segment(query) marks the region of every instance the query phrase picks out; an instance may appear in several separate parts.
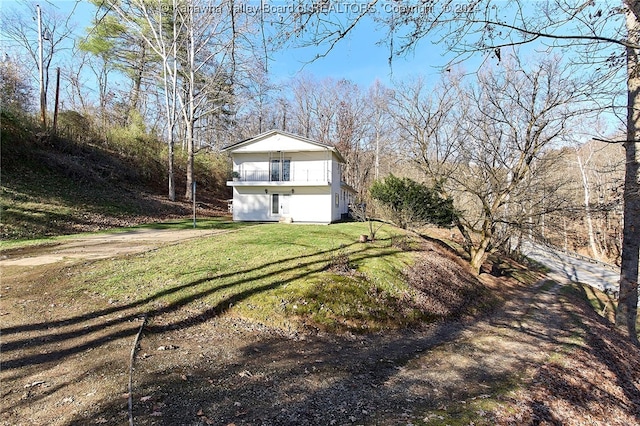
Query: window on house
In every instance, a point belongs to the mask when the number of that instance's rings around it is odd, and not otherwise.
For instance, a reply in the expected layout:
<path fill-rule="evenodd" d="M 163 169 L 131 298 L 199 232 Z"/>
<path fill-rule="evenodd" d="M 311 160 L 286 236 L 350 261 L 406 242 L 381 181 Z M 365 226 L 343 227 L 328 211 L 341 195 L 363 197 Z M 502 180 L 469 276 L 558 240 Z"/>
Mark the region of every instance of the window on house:
<path fill-rule="evenodd" d="M 291 180 L 290 176 L 290 172 L 291 160 L 289 159 L 284 159 L 282 163 L 282 180 L 285 181 L 289 181 Z"/>
<path fill-rule="evenodd" d="M 338 207 L 339 207 L 339 199 L 340 201 L 339 193 L 335 193 L 335 206 Z"/>
<path fill-rule="evenodd" d="M 280 181 L 280 160 L 278 159 L 272 159 L 270 163 L 270 180 L 273 181 Z"/>

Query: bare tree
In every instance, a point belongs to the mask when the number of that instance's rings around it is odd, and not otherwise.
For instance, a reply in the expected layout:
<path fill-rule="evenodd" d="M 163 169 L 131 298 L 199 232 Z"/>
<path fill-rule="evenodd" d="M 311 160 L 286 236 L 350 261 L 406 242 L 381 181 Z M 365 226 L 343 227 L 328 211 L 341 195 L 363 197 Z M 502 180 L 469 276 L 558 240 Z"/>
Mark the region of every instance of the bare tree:
<path fill-rule="evenodd" d="M 313 104 L 313 97 L 311 93 L 312 89 L 316 83 L 314 79 L 310 75 L 302 74 L 293 83 L 293 97 L 292 101 L 293 111 L 293 115 L 291 121 L 291 130 L 296 133 L 308 138 L 312 137 L 312 119 L 314 107 Z"/>
<path fill-rule="evenodd" d="M 7 46 L 20 48 L 28 54 L 30 65 L 25 64 L 25 69 L 39 70 L 42 65 L 43 89 L 41 102 L 43 109 L 43 113 L 46 113 L 47 95 L 49 88 L 51 67 L 59 60 L 59 53 L 65 49 L 65 43 L 71 36 L 74 29 L 70 21 L 72 14 L 68 16 L 61 16 L 55 13 L 52 7 L 41 8 L 42 25 L 40 34 L 35 18 L 39 6 L 34 3 L 28 3 L 27 5 L 31 16 L 27 15 L 21 11 L 15 9 L 3 8 L 0 14 L 0 21 L 4 33 L 9 39 Z M 40 61 L 39 44 L 42 44 L 42 59 Z M 33 79 L 37 81 L 38 77 L 34 74 Z"/>
<path fill-rule="evenodd" d="M 458 73 L 448 78 L 444 78 L 436 88 L 432 90 L 425 79 L 421 77 L 396 85 L 391 103 L 391 113 L 400 139 L 399 151 L 408 154 L 410 159 L 416 163 L 432 181 L 432 185 L 447 177 L 447 170 L 444 166 L 453 161 L 457 151 L 457 145 L 453 142 L 460 137 L 460 127 L 454 124 L 456 121 L 465 119 L 467 108 L 460 108 L 458 102 L 460 98 L 461 89 L 458 84 L 461 77 Z"/>
<path fill-rule="evenodd" d="M 62 73 L 62 78 L 67 82 L 63 86 L 66 91 L 66 99 L 68 103 L 68 108 L 80 112 L 85 115 L 89 113 L 92 107 L 92 103 L 89 97 L 90 89 L 86 87 L 88 79 L 85 72 L 90 60 L 88 53 L 76 51 L 73 56 L 73 61 L 68 62 L 63 66 Z"/>
<path fill-rule="evenodd" d="M 618 144 L 612 144 L 591 140 L 586 142 L 573 141 L 571 147 L 567 147 L 562 150 L 564 168 L 560 173 L 572 182 L 563 189 L 568 203 L 567 208 L 558 215 L 551 215 L 548 221 L 549 225 L 556 228 L 549 235 L 549 241 L 568 250 L 584 251 L 595 257 L 594 251 L 600 259 L 619 265 L 620 261 L 622 234 L 622 196 L 624 169 L 624 149 Z"/>
<path fill-rule="evenodd" d="M 608 4 L 604 6 L 589 0 L 574 2 L 554 0 L 532 4 L 523 0 L 508 2 L 496 0 L 475 0 L 465 3 L 449 0 L 426 2 L 413 5 L 393 4 L 389 7 L 382 0 L 373 0 L 361 8 L 352 8 L 337 19 L 330 19 L 326 9 L 333 3 L 328 2 L 319 7 L 296 10 L 283 23 L 283 35 L 312 44 L 321 44 L 330 50 L 362 21 L 372 18 L 388 28 L 386 39 L 392 55 L 404 53 L 412 49 L 422 40 L 428 37 L 455 53 L 462 59 L 475 53 L 494 55 L 499 61 L 504 47 L 543 41 L 550 48 L 556 48 L 574 54 L 575 60 L 594 70 L 592 90 L 602 94 L 602 88 L 616 87 L 621 71 L 626 68 L 626 81 L 627 97 L 625 109 L 626 138 L 620 141 L 625 149 L 625 165 L 623 248 L 620 277 L 620 297 L 616 312 L 616 326 L 626 329 L 631 339 L 637 342 L 636 325 L 638 294 L 638 269 L 640 261 L 640 177 L 639 172 L 640 152 L 640 0 L 621 0 L 618 6 Z M 609 105 L 616 106 L 617 92 L 610 95 Z"/>
<path fill-rule="evenodd" d="M 20 65 L 9 59 L 5 59 L 4 61 L 0 61 L 0 109 L 4 112 L 20 113 L 31 110 L 30 100 L 33 92 L 31 85 L 25 80 L 24 75 L 25 71 Z"/>
<path fill-rule="evenodd" d="M 417 80 L 411 87 L 400 91 L 393 108 L 410 157 L 424 173 L 430 184 L 440 188 L 445 197 L 452 198 L 459 213 L 457 223 L 473 268 L 479 270 L 488 253 L 505 244 L 510 235 L 526 226 L 525 217 L 538 217 L 545 208 L 544 200 L 552 196 L 557 187 L 542 178 L 553 163 L 546 152 L 554 141 L 558 140 L 567 130 L 569 121 L 576 111 L 571 102 L 579 100 L 579 92 L 555 60 L 544 61 L 525 69 L 516 60 L 510 60 L 500 68 L 481 71 L 476 85 L 457 86 L 449 79 L 442 82 L 438 90 L 427 92 L 423 80 Z"/>
<path fill-rule="evenodd" d="M 197 148 L 209 144 L 196 141 L 201 132 L 197 122 L 207 115 L 218 113 L 222 107 L 231 101 L 230 96 L 242 48 L 247 48 L 238 41 L 240 33 L 246 35 L 253 29 L 251 19 L 242 19 L 234 15 L 235 8 L 232 0 L 222 4 L 175 0 L 168 6 L 162 1 L 152 2 L 140 1 L 122 2 L 113 0 L 109 2 L 110 8 L 137 33 L 161 60 L 163 67 L 161 80 L 165 96 L 165 111 L 167 115 L 167 126 L 170 144 L 172 140 L 175 113 L 182 118 L 187 156 L 186 187 L 185 198 L 192 201 L 193 193 L 194 159 Z"/>
<path fill-rule="evenodd" d="M 377 78 L 369 88 L 368 97 L 370 101 L 370 124 L 371 130 L 370 135 L 371 143 L 375 148 L 374 179 L 379 179 L 381 171 L 380 159 L 385 153 L 385 151 L 392 149 L 392 121 L 389 109 L 389 104 L 393 96 L 393 91 L 383 85 Z"/>
<path fill-rule="evenodd" d="M 368 96 L 358 85 L 345 79 L 337 80 L 329 78 L 318 81 L 312 76 L 303 74 L 294 81 L 291 117 L 288 122 L 292 131 L 327 144 L 335 145 L 344 157 L 347 163 L 343 174 L 345 181 L 349 182 L 360 195 L 364 193 L 366 184 L 371 178 L 374 165 L 374 152 L 370 143 L 370 118 L 372 110 Z"/>
<path fill-rule="evenodd" d="M 366 94 L 355 84 L 345 80 L 341 80 L 336 83 L 335 89 L 337 94 L 336 99 L 337 105 L 333 106 L 336 111 L 333 141 L 345 158 L 346 164 L 344 175 L 345 181 L 349 182 L 355 190 L 359 199 L 363 198 L 368 184 L 372 179 L 372 174 L 374 170 L 375 153 L 374 148 L 370 144 L 371 140 L 368 136 L 372 110 L 369 106 L 370 102 Z"/>
<path fill-rule="evenodd" d="M 597 243 L 595 237 L 592 214 L 591 197 L 590 189 L 591 187 L 587 170 L 593 158 L 594 152 L 593 147 L 590 145 L 582 148 L 581 152 L 576 149 L 576 162 L 580 173 L 583 192 L 584 211 L 585 219 L 587 226 L 587 230 L 589 241 L 589 245 L 593 255 L 596 259 L 600 259 L 600 250 L 597 246 Z"/>

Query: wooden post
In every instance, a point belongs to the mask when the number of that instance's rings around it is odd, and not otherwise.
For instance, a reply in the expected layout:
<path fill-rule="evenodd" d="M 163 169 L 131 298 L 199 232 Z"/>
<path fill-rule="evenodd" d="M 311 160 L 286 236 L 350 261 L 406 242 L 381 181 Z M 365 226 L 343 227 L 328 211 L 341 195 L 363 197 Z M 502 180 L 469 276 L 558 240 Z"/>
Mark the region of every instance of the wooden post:
<path fill-rule="evenodd" d="M 57 122 L 59 103 L 59 97 L 60 75 L 60 69 L 58 66 L 56 73 L 56 81 L 55 102 L 54 108 L 53 125 L 53 135 L 57 134 Z"/>
<path fill-rule="evenodd" d="M 193 228 L 196 228 L 196 181 L 194 180 L 192 184 L 192 190 L 193 208 Z"/>

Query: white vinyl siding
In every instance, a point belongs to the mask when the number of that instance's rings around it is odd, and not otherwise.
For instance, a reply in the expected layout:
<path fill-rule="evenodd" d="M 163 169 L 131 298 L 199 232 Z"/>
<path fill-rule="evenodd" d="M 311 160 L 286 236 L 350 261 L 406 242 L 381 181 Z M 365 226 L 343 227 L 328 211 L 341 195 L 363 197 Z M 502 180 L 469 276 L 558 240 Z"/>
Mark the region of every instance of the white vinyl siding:
<path fill-rule="evenodd" d="M 294 222 L 329 223 L 340 219 L 342 214 L 346 212 L 348 204 L 341 181 L 340 165 L 343 158 L 334 149 L 315 142 L 275 132 L 263 137 L 256 138 L 228 149 L 233 161 L 233 171 L 239 174 L 239 179 L 227 183 L 233 190 L 233 219 L 239 221 L 277 221 L 283 218 L 290 219 Z"/>
<path fill-rule="evenodd" d="M 329 191 L 329 187 L 295 187 L 295 192 L 291 195 L 291 189 L 256 187 L 234 187 L 233 219 L 237 221 L 277 221 L 282 217 L 290 217 L 294 222 L 327 223 L 332 222 L 332 195 Z M 281 203 L 283 195 L 288 198 L 288 206 Z M 277 202 L 274 206 L 274 197 L 277 193 Z M 288 207 L 288 213 L 284 210 Z"/>

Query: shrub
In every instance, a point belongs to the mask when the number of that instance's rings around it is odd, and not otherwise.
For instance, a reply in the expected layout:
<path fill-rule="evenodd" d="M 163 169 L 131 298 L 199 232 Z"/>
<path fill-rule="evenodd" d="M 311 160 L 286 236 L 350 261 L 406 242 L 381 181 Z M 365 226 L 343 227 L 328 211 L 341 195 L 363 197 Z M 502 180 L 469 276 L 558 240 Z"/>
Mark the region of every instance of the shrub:
<path fill-rule="evenodd" d="M 59 112 L 57 126 L 58 134 L 76 142 L 85 143 L 89 143 L 94 142 L 99 139 L 90 118 L 73 110 L 67 110 Z"/>
<path fill-rule="evenodd" d="M 407 178 L 398 178 L 392 174 L 381 180 L 374 182 L 370 190 L 371 196 L 386 208 L 390 220 L 405 229 L 410 225 L 420 225 L 429 223 L 440 226 L 451 226 L 456 215 L 453 205 L 453 200 L 440 198 L 436 188 L 431 188 Z"/>

